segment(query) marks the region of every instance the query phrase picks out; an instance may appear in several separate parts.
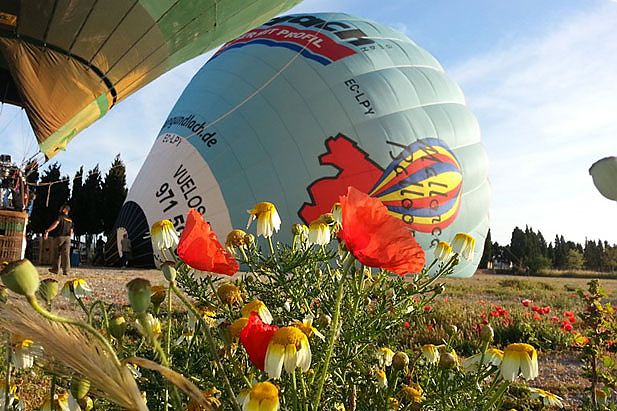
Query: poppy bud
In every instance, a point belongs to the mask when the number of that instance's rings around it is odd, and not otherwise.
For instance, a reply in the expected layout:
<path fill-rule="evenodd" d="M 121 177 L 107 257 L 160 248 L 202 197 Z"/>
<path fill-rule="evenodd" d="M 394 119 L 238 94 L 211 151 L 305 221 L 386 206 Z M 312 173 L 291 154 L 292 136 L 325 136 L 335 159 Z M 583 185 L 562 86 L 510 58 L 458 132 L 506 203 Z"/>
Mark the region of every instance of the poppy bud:
<path fill-rule="evenodd" d="M 59 285 L 57 280 L 51 278 L 47 278 L 40 282 L 38 291 L 38 295 L 49 305 L 58 294 L 59 292 Z"/>
<path fill-rule="evenodd" d="M 151 286 L 149 281 L 141 278 L 136 278 L 127 283 L 128 297 L 130 304 L 132 308 L 135 313 L 145 313 L 150 305 L 151 290 Z"/>
<path fill-rule="evenodd" d="M 90 411 L 94 409 L 93 400 L 88 396 L 87 396 L 78 401 L 78 402 L 82 410 L 86 411 Z"/>
<path fill-rule="evenodd" d="M 392 367 L 398 370 L 403 370 L 408 366 L 410 361 L 408 355 L 404 352 L 400 351 L 402 352 L 397 352 L 394 356 L 392 360 Z"/>
<path fill-rule="evenodd" d="M 170 262 L 167 262 L 162 265 L 161 270 L 166 280 L 170 282 L 175 281 L 177 273 L 175 266 L 175 264 Z"/>
<path fill-rule="evenodd" d="M 114 316 L 110 321 L 108 330 L 110 335 L 117 340 L 122 339 L 125 333 L 127 326 L 126 322 L 123 316 Z"/>
<path fill-rule="evenodd" d="M 458 363 L 458 358 L 457 360 L 456 354 L 449 352 L 445 352 L 440 354 L 438 366 L 442 369 L 448 369 L 455 368 Z"/>
<path fill-rule="evenodd" d="M 70 390 L 73 397 L 79 400 L 83 399 L 88 393 L 90 388 L 90 381 L 85 379 L 73 378 L 71 384 Z"/>
<path fill-rule="evenodd" d="M 8 290 L 5 286 L 1 285 L 0 286 L 0 303 L 5 303 L 8 301 L 9 295 Z"/>
<path fill-rule="evenodd" d="M 494 331 L 492 327 L 488 324 L 484 324 L 480 332 L 480 337 L 482 341 L 486 343 L 490 343 L 493 340 L 494 336 Z"/>
<path fill-rule="evenodd" d="M 34 295 L 39 287 L 40 282 L 38 272 L 32 263 L 26 259 L 18 260 L 10 263 L 0 272 L 0 276 L 5 286 L 12 291 L 23 296 L 34 296 Z"/>

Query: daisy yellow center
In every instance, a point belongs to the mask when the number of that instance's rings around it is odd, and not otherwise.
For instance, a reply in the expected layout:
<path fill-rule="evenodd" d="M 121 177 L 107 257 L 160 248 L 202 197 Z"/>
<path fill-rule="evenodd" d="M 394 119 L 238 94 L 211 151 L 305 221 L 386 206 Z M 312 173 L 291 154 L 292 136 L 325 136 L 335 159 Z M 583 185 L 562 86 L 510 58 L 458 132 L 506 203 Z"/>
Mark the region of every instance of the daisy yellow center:
<path fill-rule="evenodd" d="M 530 356 L 532 356 L 535 352 L 536 351 L 534 347 L 528 344 L 522 343 L 515 343 L 508 345 L 505 350 L 505 353 L 526 353 Z"/>
<path fill-rule="evenodd" d="M 171 221 L 167 220 L 162 220 L 157 222 L 152 225 L 151 230 L 152 235 L 158 235 L 164 231 L 173 229 L 173 224 Z"/>
<path fill-rule="evenodd" d="M 24 339 L 19 343 L 17 345 L 18 348 L 27 348 L 31 346 L 33 342 L 33 341 L 28 339 Z"/>
<path fill-rule="evenodd" d="M 219 287 L 217 291 L 218 295 L 224 303 L 230 304 L 240 300 L 240 291 L 238 287 L 232 284 L 224 284 Z"/>
<path fill-rule="evenodd" d="M 257 299 L 248 303 L 244 306 L 242 310 L 242 314 L 247 317 L 249 316 L 251 312 L 255 312 L 259 313 L 265 308 L 265 304 L 261 301 Z"/>
<path fill-rule="evenodd" d="M 409 386 L 404 386 L 401 391 L 402 394 L 409 399 L 415 402 L 419 402 L 421 400 L 422 396 L 422 388 L 419 386 L 415 387 Z"/>
<path fill-rule="evenodd" d="M 278 390 L 276 386 L 269 382 L 261 382 L 254 385 L 250 392 L 250 397 L 258 401 L 272 401 L 278 399 Z"/>
<path fill-rule="evenodd" d="M 315 328 L 308 324 L 299 321 L 295 321 L 293 325 L 296 329 L 297 328 L 308 337 L 312 336 L 314 332 Z"/>
<path fill-rule="evenodd" d="M 239 247 L 245 244 L 245 238 L 246 234 L 243 230 L 237 229 L 233 229 L 228 235 L 226 241 L 226 245 L 231 246 Z"/>
<path fill-rule="evenodd" d="M 255 205 L 255 207 L 249 212 L 253 215 L 255 215 L 259 218 L 263 215 L 268 216 L 272 213 L 275 208 L 274 204 L 273 204 L 269 202 L 261 202 Z"/>
<path fill-rule="evenodd" d="M 295 327 L 283 327 L 278 330 L 273 336 L 272 343 L 284 346 L 293 345 L 300 349 L 302 342 L 306 340 L 306 335 L 299 329 Z"/>
<path fill-rule="evenodd" d="M 236 320 L 229 326 L 229 331 L 231 336 L 234 340 L 239 338 L 241 332 L 247 324 L 249 319 L 245 318 L 240 318 Z"/>

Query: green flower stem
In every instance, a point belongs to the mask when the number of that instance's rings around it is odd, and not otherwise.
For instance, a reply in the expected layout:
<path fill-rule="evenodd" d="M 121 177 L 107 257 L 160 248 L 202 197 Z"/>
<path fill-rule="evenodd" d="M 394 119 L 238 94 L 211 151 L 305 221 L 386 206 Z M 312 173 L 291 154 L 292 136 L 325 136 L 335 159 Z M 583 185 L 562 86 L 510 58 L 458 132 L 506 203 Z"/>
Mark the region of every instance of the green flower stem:
<path fill-rule="evenodd" d="M 507 381 L 503 381 L 498 387 L 497 389 L 489 401 L 482 409 L 482 411 L 487 411 L 491 409 L 500 399 L 502 399 L 503 395 L 509 386 L 509 384 Z"/>
<path fill-rule="evenodd" d="M 320 377 L 317 384 L 317 388 L 313 403 L 314 403 L 314 409 L 318 410 L 326 378 L 328 374 L 328 370 L 333 352 L 340 321 L 341 308 L 346 274 L 351 267 L 353 267 L 355 261 L 352 257 L 347 264 L 340 279 L 336 297 L 333 317 L 331 326 L 332 330 L 329 337 L 326 353 Z"/>
<path fill-rule="evenodd" d="M 169 358 L 171 350 L 171 338 L 172 316 L 172 293 L 171 288 L 168 288 L 167 297 L 167 318 L 166 341 L 166 353 Z M 165 410 L 169 409 L 168 408 L 169 400 L 169 383 L 168 383 L 165 390 Z"/>
<path fill-rule="evenodd" d="M 78 298 L 73 292 L 73 295 L 77 301 L 79 305 L 86 315 L 87 316 L 89 316 L 89 311 L 88 309 L 83 302 L 81 298 Z"/>
<path fill-rule="evenodd" d="M 157 338 L 154 339 L 150 323 L 148 321 L 146 312 L 136 314 L 140 324 L 144 330 L 144 333 L 154 349 L 159 358 L 162 365 L 169 368 L 170 364 L 168 357 L 162 347 Z M 182 402 L 178 393 L 177 388 L 173 385 L 172 394 L 173 410 L 182 409 Z M 165 410 L 168 406 L 168 398 L 169 392 L 167 388 L 166 390 Z"/>
<path fill-rule="evenodd" d="M 476 385 L 479 383 L 483 368 L 485 355 L 488 348 L 489 342 L 490 341 L 483 341 L 482 346 L 482 350 L 481 354 L 480 363 L 478 366 L 478 368 L 475 379 L 475 383 Z"/>
<path fill-rule="evenodd" d="M 10 391 L 11 379 L 11 354 L 10 341 L 10 337 L 7 336 L 6 355 L 5 385 L 4 400 L 4 411 L 8 410 L 9 395 Z"/>
<path fill-rule="evenodd" d="M 95 308 L 100 307 L 101 312 L 103 315 L 104 321 L 104 325 L 105 329 L 109 329 L 109 322 L 108 315 L 104 302 L 100 300 L 96 300 L 90 307 L 88 311 L 88 322 L 91 326 L 93 324 L 94 316 L 94 312 Z"/>
<path fill-rule="evenodd" d="M 115 351 L 108 340 L 93 327 L 89 324 L 83 322 L 62 317 L 45 310 L 39 303 L 35 296 L 26 296 L 27 301 L 35 311 L 50 321 L 72 325 L 83 329 L 91 334 L 103 344 L 103 347 L 107 350 L 110 357 L 118 369 L 122 369 L 123 367 L 117 356 Z"/>
<path fill-rule="evenodd" d="M 220 358 L 216 350 L 214 338 L 213 337 L 209 326 L 198 311 L 182 292 L 177 288 L 175 280 L 170 283 L 170 288 L 179 298 L 187 308 L 199 321 L 202 325 L 208 342 L 208 346 L 217 368 L 220 372 L 223 378 L 224 384 L 232 406 L 235 411 L 242 411 L 235 396 L 234 392 L 227 375 L 221 363 Z"/>
<path fill-rule="evenodd" d="M 299 376 L 302 398 L 302 405 L 301 409 L 304 411 L 308 411 L 308 409 L 309 403 L 308 405 L 307 391 L 306 382 L 304 377 L 304 373 L 300 373 Z"/>
<path fill-rule="evenodd" d="M 297 387 L 296 374 L 295 369 L 291 374 L 292 388 L 293 404 L 293 408 L 294 410 L 298 410 L 298 391 Z"/>

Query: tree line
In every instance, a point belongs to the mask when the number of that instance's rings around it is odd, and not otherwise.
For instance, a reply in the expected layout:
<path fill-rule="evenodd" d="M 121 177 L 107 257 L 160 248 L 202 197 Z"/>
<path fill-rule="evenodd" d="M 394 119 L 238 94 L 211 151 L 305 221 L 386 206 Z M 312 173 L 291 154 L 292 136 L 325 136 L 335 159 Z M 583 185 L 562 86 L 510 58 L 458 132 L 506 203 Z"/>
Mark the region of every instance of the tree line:
<path fill-rule="evenodd" d="M 514 228 L 509 245 L 502 245 L 491 241 L 490 230 L 486 239 L 483 256 L 480 263 L 480 268 L 487 268 L 491 261 L 495 267 L 507 267 L 511 265 L 519 271 L 532 273 L 536 273 L 542 270 L 551 268 L 561 270 L 579 270 L 583 269 L 601 272 L 608 272 L 617 271 L 617 245 L 610 244 L 606 241 L 586 239 L 584 244 L 566 240 L 563 235 L 556 235 L 552 242 L 546 241 L 539 229 L 536 233 L 533 228 L 526 226 L 524 230 L 518 227 Z"/>
<path fill-rule="evenodd" d="M 90 244 L 93 237 L 99 234 L 110 235 L 118 215 L 127 195 L 126 174 L 126 168 L 118 153 L 108 171 L 103 175 L 98 164 L 85 174 L 83 165 L 72 178 L 66 175 L 62 175 L 60 164 L 56 162 L 51 164 L 39 174 L 39 170 L 35 169 L 29 172 L 27 180 L 31 187 L 34 197 L 28 230 L 30 234 L 43 232 L 58 215 L 60 207 L 65 204 L 69 204 L 71 208 L 70 215 L 73 219 L 75 236 L 86 236 L 86 243 Z"/>

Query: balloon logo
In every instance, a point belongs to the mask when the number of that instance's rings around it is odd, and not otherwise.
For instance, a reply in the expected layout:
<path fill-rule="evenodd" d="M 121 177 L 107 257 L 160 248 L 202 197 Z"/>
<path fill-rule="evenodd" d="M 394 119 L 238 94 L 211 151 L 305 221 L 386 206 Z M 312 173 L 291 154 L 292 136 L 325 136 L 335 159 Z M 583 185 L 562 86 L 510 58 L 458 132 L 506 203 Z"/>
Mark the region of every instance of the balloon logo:
<path fill-rule="evenodd" d="M 462 173 L 460 164 L 445 142 L 432 138 L 420 139 L 407 146 L 398 145 L 402 150 L 396 157 L 390 152 L 393 160 L 385 170 L 370 160 L 368 154 L 360 149 L 357 144 L 343 134 L 338 135 L 326 141 L 328 152 L 319 158 L 321 164 L 334 166 L 340 171 L 336 176 L 323 178 L 312 183 L 308 189 L 313 203 L 305 203 L 299 211 L 299 216 L 307 224 L 329 210 L 332 204 L 338 200 L 338 196 L 344 194 L 350 185 L 381 200 L 395 217 L 399 218 L 409 225 L 413 232 L 418 231 L 437 236 L 456 219 L 461 201 Z"/>

